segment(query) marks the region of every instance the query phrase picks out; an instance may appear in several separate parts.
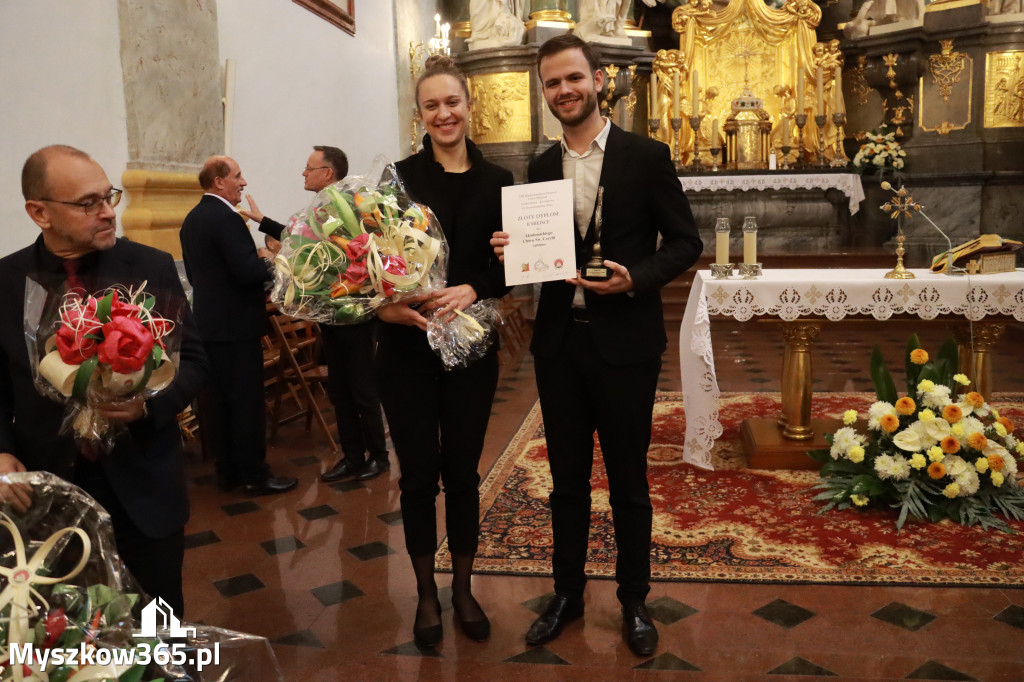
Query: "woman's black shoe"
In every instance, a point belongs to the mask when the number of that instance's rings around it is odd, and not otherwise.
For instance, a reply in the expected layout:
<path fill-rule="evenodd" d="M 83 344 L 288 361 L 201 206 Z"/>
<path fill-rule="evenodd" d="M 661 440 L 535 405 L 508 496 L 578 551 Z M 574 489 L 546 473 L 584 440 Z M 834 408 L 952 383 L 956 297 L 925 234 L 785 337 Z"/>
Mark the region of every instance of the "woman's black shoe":
<path fill-rule="evenodd" d="M 484 641 L 489 637 L 491 628 L 489 620 L 480 608 L 482 619 L 467 621 L 463 618 L 458 608 L 453 601 L 453 608 L 455 616 L 455 620 L 466 635 L 471 639 L 478 642 Z M 478 603 L 476 608 L 480 609 Z"/>
<path fill-rule="evenodd" d="M 439 622 L 433 625 L 422 626 L 417 623 L 414 623 L 413 631 L 415 644 L 422 648 L 434 648 L 441 642 L 443 635 L 443 625 Z M 441 609 L 439 601 L 436 604 L 436 613 L 440 616 Z M 418 621 L 419 611 L 417 611 L 417 619 Z"/>

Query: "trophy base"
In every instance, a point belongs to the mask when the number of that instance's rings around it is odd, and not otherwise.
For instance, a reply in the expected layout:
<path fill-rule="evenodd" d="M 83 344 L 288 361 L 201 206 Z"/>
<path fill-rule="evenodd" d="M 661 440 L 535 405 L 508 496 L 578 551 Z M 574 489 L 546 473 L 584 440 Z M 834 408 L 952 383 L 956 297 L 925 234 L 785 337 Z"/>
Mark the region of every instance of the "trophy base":
<path fill-rule="evenodd" d="M 612 271 L 610 268 L 603 266 L 587 266 L 582 269 L 580 276 L 583 279 L 590 281 L 606 281 L 612 277 Z"/>

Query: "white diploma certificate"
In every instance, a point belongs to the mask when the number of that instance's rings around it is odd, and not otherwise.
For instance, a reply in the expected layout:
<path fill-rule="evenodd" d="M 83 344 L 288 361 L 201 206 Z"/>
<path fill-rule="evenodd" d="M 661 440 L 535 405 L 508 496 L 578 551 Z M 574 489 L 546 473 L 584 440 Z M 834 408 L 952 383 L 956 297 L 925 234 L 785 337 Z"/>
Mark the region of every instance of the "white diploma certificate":
<path fill-rule="evenodd" d="M 502 213 L 503 231 L 509 234 L 509 243 L 504 250 L 505 279 L 508 286 L 566 279 L 576 276 L 575 231 L 572 179 L 502 187 Z"/>

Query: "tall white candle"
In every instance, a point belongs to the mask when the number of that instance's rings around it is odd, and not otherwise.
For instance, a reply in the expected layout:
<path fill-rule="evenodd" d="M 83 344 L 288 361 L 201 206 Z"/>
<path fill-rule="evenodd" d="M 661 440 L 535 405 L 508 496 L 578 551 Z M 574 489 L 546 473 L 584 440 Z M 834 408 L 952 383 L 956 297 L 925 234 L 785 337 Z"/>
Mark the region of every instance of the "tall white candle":
<path fill-rule="evenodd" d="M 699 105 L 699 74 L 695 69 L 692 73 L 692 96 L 693 116 L 700 116 Z"/>
<path fill-rule="evenodd" d="M 719 132 L 718 127 L 718 118 L 713 118 L 712 124 L 711 147 L 718 147 Z"/>
<path fill-rule="evenodd" d="M 745 264 L 752 265 L 757 263 L 757 232 L 746 232 L 745 230 L 743 237 L 743 255 Z"/>
<path fill-rule="evenodd" d="M 784 118 L 783 120 L 781 142 L 782 140 L 782 145 L 789 145 L 789 118 Z"/>
<path fill-rule="evenodd" d="M 721 264 L 729 263 L 729 231 L 716 231 L 716 263 Z"/>
<path fill-rule="evenodd" d="M 804 92 L 806 85 L 805 80 L 805 76 L 801 68 L 797 86 L 797 97 L 796 114 L 804 114 Z"/>
<path fill-rule="evenodd" d="M 672 118 L 680 118 L 680 75 L 678 70 L 673 72 L 672 108 Z"/>
<path fill-rule="evenodd" d="M 816 69 L 816 102 L 817 106 L 816 115 L 820 115 L 824 114 L 823 80 L 823 70 L 821 66 L 817 66 Z"/>
<path fill-rule="evenodd" d="M 843 94 L 842 93 L 842 71 L 840 66 L 835 67 L 834 88 L 834 113 L 840 113 L 842 109 Z"/>
<path fill-rule="evenodd" d="M 652 71 L 651 75 L 650 110 L 650 117 L 656 119 L 660 118 L 658 108 L 659 110 L 658 95 L 658 78 L 656 72 Z"/>

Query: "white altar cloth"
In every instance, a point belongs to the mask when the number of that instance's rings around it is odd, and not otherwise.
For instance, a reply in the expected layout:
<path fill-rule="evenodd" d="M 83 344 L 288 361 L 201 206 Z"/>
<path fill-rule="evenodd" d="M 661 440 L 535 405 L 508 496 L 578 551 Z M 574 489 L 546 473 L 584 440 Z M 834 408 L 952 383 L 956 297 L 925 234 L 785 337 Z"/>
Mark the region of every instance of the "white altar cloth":
<path fill-rule="evenodd" d="M 696 191 L 707 190 L 713 191 L 726 190 L 779 190 L 786 189 L 801 190 L 818 189 L 825 190 L 833 188 L 840 190 L 848 197 L 850 214 L 858 213 L 860 202 L 864 200 L 865 194 L 860 176 L 853 173 L 796 173 L 783 171 L 744 175 L 703 175 L 681 176 L 680 180 L 684 190 Z"/>
<path fill-rule="evenodd" d="M 916 280 L 884 280 L 885 269 L 768 269 L 760 279 L 746 280 L 735 276 L 727 280 L 715 280 L 708 271 L 697 271 L 689 296 L 680 332 L 680 359 L 686 426 L 683 460 L 700 467 L 711 469 L 711 445 L 723 434 L 718 412 L 720 392 L 715 372 L 710 326 L 710 315 L 725 315 L 740 321 L 750 320 L 753 316 L 774 316 L 786 321 L 812 316 L 838 321 L 849 315 L 869 315 L 881 321 L 898 314 L 929 320 L 943 314 L 960 315 L 971 321 L 978 321 L 989 315 L 1009 316 L 1018 321 L 1024 321 L 1024 270 L 999 274 L 968 276 L 948 276 L 915 269 Z"/>

